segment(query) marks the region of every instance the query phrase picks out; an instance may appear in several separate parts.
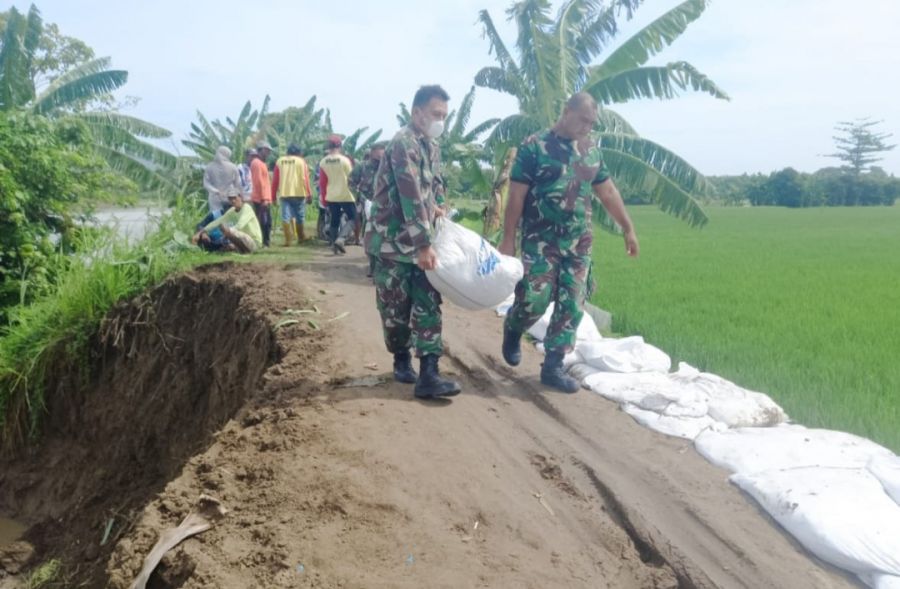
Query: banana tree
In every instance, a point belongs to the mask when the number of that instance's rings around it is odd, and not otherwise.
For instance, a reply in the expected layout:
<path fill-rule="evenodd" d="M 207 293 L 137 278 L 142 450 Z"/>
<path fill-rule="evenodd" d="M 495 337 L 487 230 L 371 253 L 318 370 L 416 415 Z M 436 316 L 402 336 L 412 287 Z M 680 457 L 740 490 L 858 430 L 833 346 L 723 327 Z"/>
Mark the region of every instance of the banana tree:
<path fill-rule="evenodd" d="M 368 126 L 359 128 L 343 139 L 342 147 L 344 153 L 350 157 L 357 163 L 363 162 L 368 151 L 380 138 L 383 130 L 379 129 L 369 135 L 366 139 L 362 139 L 363 135 L 368 130 Z"/>
<path fill-rule="evenodd" d="M 212 160 L 218 147 L 223 145 L 229 148 L 235 161 L 241 161 L 243 157 L 243 151 L 254 143 L 260 137 L 260 127 L 258 123 L 266 118 L 270 99 L 267 95 L 260 110 L 254 110 L 249 100 L 245 103 L 236 120 L 227 116 L 224 123 L 217 119 L 211 121 L 198 110 L 197 115 L 197 122 L 191 124 L 189 139 L 183 140 L 182 144 L 190 149 L 203 161 L 208 161 Z"/>
<path fill-rule="evenodd" d="M 288 146 L 293 143 L 299 146 L 312 160 L 317 155 L 322 153 L 325 140 L 331 132 L 330 118 L 328 109 L 316 107 L 317 96 L 313 95 L 302 107 L 290 107 L 280 112 L 271 113 L 262 118 L 260 126 L 261 132 L 279 153 L 283 154 Z"/>
<path fill-rule="evenodd" d="M 641 137 L 627 121 L 607 106 L 645 98 L 671 99 L 688 90 L 702 92 L 719 99 L 728 99 L 728 95 L 711 80 L 686 61 L 676 61 L 657 66 L 646 63 L 676 40 L 706 9 L 709 0 L 686 0 L 641 29 L 616 48 L 610 45 L 619 31 L 618 21 L 623 18 L 629 21 L 643 0 L 613 0 L 605 5 L 592 0 L 567 0 L 553 18 L 549 0 L 523 0 L 512 5 L 506 13 L 517 29 L 516 50 L 519 58 L 514 57 L 501 38 L 489 13 L 482 9 L 479 18 L 497 65 L 482 68 L 475 76 L 475 85 L 514 95 L 519 104 L 519 112 L 500 121 L 488 138 L 487 144 L 500 151 L 517 144 L 529 135 L 552 125 L 560 114 L 567 98 L 576 92 L 583 91 L 593 96 L 601 106 L 596 128 L 606 163 L 615 177 L 627 185 L 639 187 L 663 210 L 697 227 L 708 221 L 696 198 L 710 190 L 705 178 L 681 157 L 657 143 Z M 609 224 L 602 207 L 597 207 L 604 223 Z M 605 51 L 609 52 L 599 64 L 594 61 Z"/>
<path fill-rule="evenodd" d="M 26 16 L 11 8 L 0 42 L 0 110 L 18 110 L 55 119 L 72 118 L 82 121 L 91 132 L 95 148 L 107 161 L 111 167 L 146 189 L 166 186 L 165 172 L 174 168 L 176 159 L 172 154 L 143 140 L 167 138 L 171 135 L 169 131 L 140 119 L 112 111 L 86 111 L 83 107 L 93 99 L 103 97 L 127 83 L 128 73 L 123 70 L 111 70 L 109 58 L 91 59 L 61 74 L 39 91 L 35 86 L 33 68 L 36 53 L 43 31 L 43 23 L 39 12 L 33 4 Z"/>

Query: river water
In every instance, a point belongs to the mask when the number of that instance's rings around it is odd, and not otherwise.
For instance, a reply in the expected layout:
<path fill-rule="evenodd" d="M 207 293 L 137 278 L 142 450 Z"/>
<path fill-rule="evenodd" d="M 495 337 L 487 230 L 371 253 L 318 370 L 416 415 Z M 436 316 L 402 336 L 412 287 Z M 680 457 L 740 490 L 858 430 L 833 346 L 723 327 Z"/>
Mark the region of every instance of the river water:
<path fill-rule="evenodd" d="M 137 206 L 129 208 L 117 207 L 110 207 L 101 209 L 93 213 L 100 225 L 113 226 L 121 236 L 131 241 L 140 240 L 154 225 L 153 217 L 158 217 L 165 212 L 165 209 L 155 206 Z"/>

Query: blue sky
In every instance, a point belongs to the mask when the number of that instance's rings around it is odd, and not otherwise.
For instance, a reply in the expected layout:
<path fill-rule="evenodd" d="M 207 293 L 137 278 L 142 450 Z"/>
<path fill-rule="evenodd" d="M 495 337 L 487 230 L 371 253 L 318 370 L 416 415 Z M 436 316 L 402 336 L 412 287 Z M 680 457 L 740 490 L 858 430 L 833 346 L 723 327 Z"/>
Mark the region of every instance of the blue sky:
<path fill-rule="evenodd" d="M 178 150 L 198 109 L 210 118 L 234 117 L 248 98 L 256 105 L 269 93 L 273 110 L 302 105 L 314 93 L 331 111 L 336 131 L 349 133 L 361 125 L 394 133 L 399 101 L 407 102 L 422 83 L 441 83 L 457 102 L 471 86 L 474 73 L 492 61 L 476 20 L 479 9 L 488 8 L 510 48 L 514 43 L 514 32 L 504 19 L 509 0 L 462 0 L 425 2 L 410 0 L 355 1 L 261 0 L 256 3 L 202 0 L 47 0 L 37 3 L 46 21 L 58 23 L 63 33 L 80 38 L 131 76 L 121 94 L 140 97 L 140 103 L 128 112 L 172 130 Z M 671 148 L 707 174 L 767 172 L 789 166 L 809 172 L 834 162 L 819 155 L 833 152 L 832 130 L 837 121 L 869 116 L 884 121 L 880 129 L 894 134 L 893 141 L 900 144 L 900 38 L 895 29 L 900 20 L 900 0 L 716 0 L 676 43 L 654 59 L 652 63 L 687 60 L 715 81 L 733 98 L 728 102 L 689 93 L 667 103 L 651 100 L 615 106 L 641 134 Z M 515 113 L 516 101 L 492 91 L 479 88 L 472 122 Z M 676 0 L 647 0 L 621 34 L 621 40 L 677 4 Z M 897 147 L 881 164 L 889 171 L 900 176 L 900 151 Z M 14 6 L 27 11 L 28 3 L 15 1 Z"/>

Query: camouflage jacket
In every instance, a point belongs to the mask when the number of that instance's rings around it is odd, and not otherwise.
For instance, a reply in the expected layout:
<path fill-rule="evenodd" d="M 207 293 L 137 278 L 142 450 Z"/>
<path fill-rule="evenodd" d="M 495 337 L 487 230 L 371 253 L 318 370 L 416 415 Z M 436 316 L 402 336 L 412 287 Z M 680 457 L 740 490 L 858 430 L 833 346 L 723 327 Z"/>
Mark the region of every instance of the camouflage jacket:
<path fill-rule="evenodd" d="M 431 244 L 435 217 L 435 208 L 442 205 L 444 200 L 444 189 L 440 174 L 440 150 L 436 142 L 426 137 L 410 125 L 400 130 L 387 146 L 384 157 L 375 177 L 373 202 L 369 218 L 371 223 L 366 232 L 366 251 L 372 255 L 407 263 L 415 263 L 418 250 Z"/>
<path fill-rule="evenodd" d="M 371 159 L 367 160 L 353 169 L 349 178 L 350 188 L 356 195 L 358 201 L 362 198 L 368 200 L 372 200 L 374 193 L 374 183 L 379 164 Z"/>
<path fill-rule="evenodd" d="M 573 141 L 559 136 L 552 129 L 530 137 L 520 146 L 510 174 L 511 181 L 529 185 L 522 213 L 522 248 L 524 254 L 543 255 L 545 248 L 563 255 L 590 255 L 592 244 L 592 211 L 593 185 L 607 181 L 609 174 L 596 143 L 591 141 L 586 149 L 580 149 Z"/>

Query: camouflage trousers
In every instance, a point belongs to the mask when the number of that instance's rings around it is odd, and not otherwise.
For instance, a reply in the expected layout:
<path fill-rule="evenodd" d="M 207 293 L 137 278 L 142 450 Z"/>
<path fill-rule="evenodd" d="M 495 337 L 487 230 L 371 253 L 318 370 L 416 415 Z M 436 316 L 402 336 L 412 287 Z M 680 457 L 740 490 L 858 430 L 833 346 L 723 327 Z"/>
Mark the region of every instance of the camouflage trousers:
<path fill-rule="evenodd" d="M 523 333 L 542 317 L 551 301 L 555 303 L 544 343 L 545 350 L 566 353 L 574 349 L 577 328 L 583 315 L 583 305 L 587 295 L 591 262 L 590 255 L 543 256 L 523 254 L 524 276 L 515 288 L 515 301 L 505 320 L 505 326 L 516 332 Z"/>
<path fill-rule="evenodd" d="M 375 261 L 373 279 L 376 289 L 376 302 L 382 321 L 383 333 L 386 346 L 389 352 L 395 353 L 414 348 L 417 357 L 430 354 L 441 355 L 443 350 L 442 341 L 442 327 L 441 296 L 428 281 L 424 272 L 414 264 L 399 262 L 378 257 Z"/>

